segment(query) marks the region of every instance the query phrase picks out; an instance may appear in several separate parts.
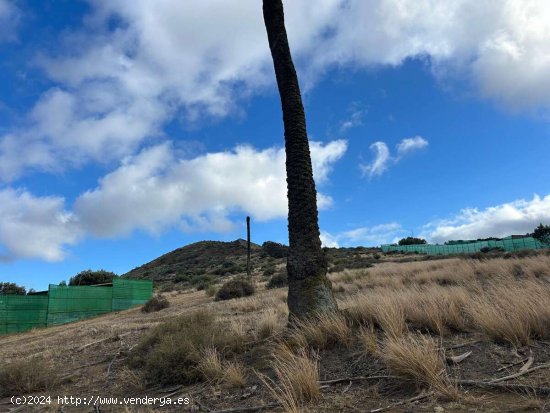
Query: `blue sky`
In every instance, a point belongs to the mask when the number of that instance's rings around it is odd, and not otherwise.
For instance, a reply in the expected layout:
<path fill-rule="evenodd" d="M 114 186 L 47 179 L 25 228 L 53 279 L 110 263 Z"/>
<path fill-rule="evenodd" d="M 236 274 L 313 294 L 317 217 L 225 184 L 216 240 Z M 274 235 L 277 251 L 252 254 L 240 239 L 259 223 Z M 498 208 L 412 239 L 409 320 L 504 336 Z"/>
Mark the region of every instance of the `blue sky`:
<path fill-rule="evenodd" d="M 243 0 L 236 5 L 220 0 L 193 2 L 136 0 L 132 1 L 0 0 L 0 279 L 40 290 L 86 269 L 107 269 L 121 274 L 178 247 L 200 240 L 232 240 L 246 236 L 245 216 L 252 215 L 252 240 L 287 242 L 286 207 L 282 117 L 259 1 Z M 323 244 L 330 246 L 380 245 L 413 234 L 433 242 L 530 232 L 539 222 L 550 223 L 550 191 L 547 159 L 550 143 L 550 7 L 544 0 L 479 2 L 475 1 L 319 0 L 313 10 L 306 0 L 285 2 L 287 29 L 302 88 L 317 189 Z"/>

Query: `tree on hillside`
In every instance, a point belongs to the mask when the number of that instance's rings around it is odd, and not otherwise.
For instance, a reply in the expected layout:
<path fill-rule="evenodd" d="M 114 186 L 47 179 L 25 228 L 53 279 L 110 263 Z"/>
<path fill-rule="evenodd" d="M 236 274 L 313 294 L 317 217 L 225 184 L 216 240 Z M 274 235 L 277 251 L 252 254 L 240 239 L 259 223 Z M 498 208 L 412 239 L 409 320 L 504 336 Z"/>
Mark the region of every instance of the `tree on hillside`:
<path fill-rule="evenodd" d="M 304 318 L 310 315 L 335 311 L 337 308 L 330 282 L 327 277 L 327 259 L 321 246 L 316 199 L 316 190 L 313 176 L 305 116 L 297 76 L 290 52 L 284 21 L 284 14 L 282 0 L 263 0 L 263 14 L 279 92 L 282 106 L 285 142 L 288 208 L 289 251 L 287 259 L 287 269 L 289 285 L 288 302 L 290 317 Z"/>
<path fill-rule="evenodd" d="M 398 244 L 401 245 L 414 245 L 427 244 L 427 242 L 425 239 L 413 237 L 408 237 L 400 240 L 399 240 Z"/>
<path fill-rule="evenodd" d="M 117 274 L 102 269 L 97 271 L 93 271 L 89 269 L 85 270 L 70 278 L 69 286 L 81 286 L 101 284 L 107 283 L 111 283 L 114 277 L 117 277 Z"/>
<path fill-rule="evenodd" d="M 0 282 L 0 294 L 22 295 L 26 295 L 26 291 L 25 287 L 16 285 L 15 283 L 5 282 Z"/>
<path fill-rule="evenodd" d="M 546 244 L 550 244 L 550 226 L 540 223 L 538 227 L 536 227 L 532 235 L 533 237 L 541 242 Z"/>

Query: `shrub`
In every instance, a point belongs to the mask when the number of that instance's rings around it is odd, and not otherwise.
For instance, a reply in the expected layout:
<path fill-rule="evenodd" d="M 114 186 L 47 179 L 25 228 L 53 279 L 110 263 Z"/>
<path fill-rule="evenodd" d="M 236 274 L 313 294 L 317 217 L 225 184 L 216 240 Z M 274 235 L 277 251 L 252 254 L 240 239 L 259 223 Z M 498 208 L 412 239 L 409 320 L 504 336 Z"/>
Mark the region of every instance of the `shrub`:
<path fill-rule="evenodd" d="M 89 269 L 85 270 L 70 278 L 69 285 L 72 286 L 79 286 L 102 284 L 107 283 L 111 283 L 114 277 L 117 277 L 117 274 L 102 269 L 97 271 L 93 271 Z"/>
<path fill-rule="evenodd" d="M 216 296 L 215 295 L 217 291 L 217 288 L 213 285 L 209 285 L 205 290 L 206 295 L 210 297 Z"/>
<path fill-rule="evenodd" d="M 0 365 L 0 397 L 6 397 L 16 395 L 22 395 L 39 391 L 46 391 L 51 389 L 58 384 L 59 378 L 56 370 L 55 370 L 42 359 L 26 359 Z"/>
<path fill-rule="evenodd" d="M 205 350 L 209 348 L 216 349 L 222 358 L 229 352 L 236 352 L 242 348 L 240 341 L 235 340 L 232 329 L 225 328 L 217 321 L 214 314 L 208 311 L 199 311 L 195 313 L 177 317 L 154 328 L 144 337 L 130 354 L 128 361 L 131 368 L 138 368 L 142 371 L 146 384 L 164 385 L 171 384 L 190 384 L 206 378 L 199 368 L 200 361 L 204 359 Z"/>
<path fill-rule="evenodd" d="M 21 295 L 25 295 L 26 291 L 25 287 L 16 285 L 15 283 L 4 282 L 0 282 L 0 294 L 8 294 Z"/>
<path fill-rule="evenodd" d="M 222 300 L 226 300 L 248 296 L 252 295 L 255 291 L 254 287 L 252 283 L 244 279 L 233 279 L 223 284 L 216 294 L 216 301 Z"/>
<path fill-rule="evenodd" d="M 426 240 L 424 239 L 413 237 L 407 237 L 400 240 L 399 240 L 398 244 L 401 245 L 412 245 L 427 244 Z"/>
<path fill-rule="evenodd" d="M 282 244 L 269 241 L 267 241 L 262 244 L 262 248 L 270 257 L 277 258 L 284 258 L 288 256 L 288 246 Z"/>
<path fill-rule="evenodd" d="M 152 298 L 144 304 L 141 310 L 143 312 L 147 313 L 159 311 L 170 306 L 169 301 L 164 297 L 165 296 L 159 295 Z"/>
<path fill-rule="evenodd" d="M 288 285 L 288 277 L 286 273 L 287 272 L 279 272 L 271 277 L 267 285 L 268 290 L 269 289 L 280 288 L 284 287 Z"/>
<path fill-rule="evenodd" d="M 270 266 L 270 267 L 265 268 L 263 272 L 263 276 L 268 277 L 274 275 L 276 272 L 276 268 L 274 266 Z"/>

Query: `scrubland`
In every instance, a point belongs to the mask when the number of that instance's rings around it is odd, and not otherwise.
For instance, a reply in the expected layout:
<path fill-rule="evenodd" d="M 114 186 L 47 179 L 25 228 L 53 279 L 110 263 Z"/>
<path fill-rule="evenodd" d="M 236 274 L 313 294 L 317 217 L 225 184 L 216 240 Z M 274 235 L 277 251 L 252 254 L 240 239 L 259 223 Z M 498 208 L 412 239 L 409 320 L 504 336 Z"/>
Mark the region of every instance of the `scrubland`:
<path fill-rule="evenodd" d="M 0 410 L 13 409 L 6 397 L 19 394 L 179 397 L 190 397 L 188 406 L 99 406 L 99 411 L 235 411 L 340 412 L 411 411 L 550 411 L 550 255 L 544 253 L 522 258 L 495 258 L 486 260 L 455 258 L 409 262 L 390 262 L 383 258 L 375 267 L 330 273 L 341 313 L 316 317 L 287 329 L 286 288 L 265 289 L 266 279 L 257 278 L 255 296 L 218 302 L 202 291 L 164 293 L 171 306 L 156 312 L 144 313 L 138 308 L 64 326 L 0 337 Z M 59 405 L 26 407 L 31 411 L 59 411 Z M 64 406 L 63 411 L 97 411 L 87 407 Z"/>

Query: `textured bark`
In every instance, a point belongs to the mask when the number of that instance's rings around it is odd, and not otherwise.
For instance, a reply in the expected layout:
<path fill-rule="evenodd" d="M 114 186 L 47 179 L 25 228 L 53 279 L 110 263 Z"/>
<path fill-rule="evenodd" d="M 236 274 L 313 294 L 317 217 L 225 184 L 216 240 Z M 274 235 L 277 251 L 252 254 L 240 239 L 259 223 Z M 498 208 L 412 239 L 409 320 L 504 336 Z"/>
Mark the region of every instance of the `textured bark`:
<path fill-rule="evenodd" d="M 289 248 L 287 267 L 289 285 L 288 302 L 290 317 L 304 318 L 315 314 L 336 311 L 337 307 L 332 291 L 331 284 L 327 277 L 327 263 L 324 251 L 321 247 L 315 185 L 313 178 L 309 145 L 307 136 L 305 116 L 297 76 L 292 60 L 284 22 L 283 4 L 281 0 L 263 0 L 263 13 L 281 101 L 284 127 L 289 215 L 288 214 Z"/>
<path fill-rule="evenodd" d="M 247 271 L 247 276 L 249 277 L 251 276 L 250 263 L 250 217 L 248 216 L 246 217 L 247 229 L 247 267 L 246 265 Z"/>

